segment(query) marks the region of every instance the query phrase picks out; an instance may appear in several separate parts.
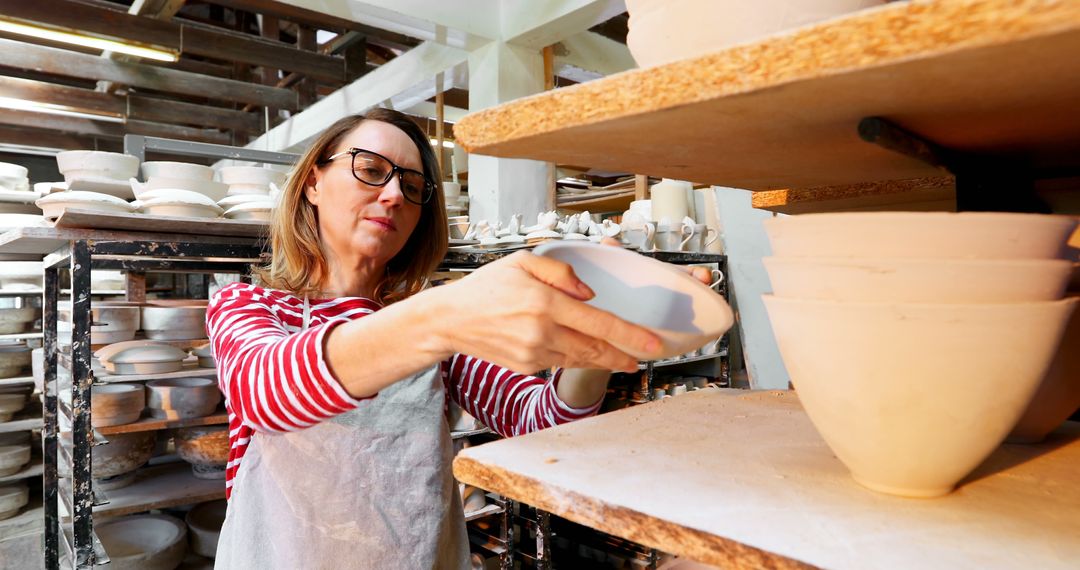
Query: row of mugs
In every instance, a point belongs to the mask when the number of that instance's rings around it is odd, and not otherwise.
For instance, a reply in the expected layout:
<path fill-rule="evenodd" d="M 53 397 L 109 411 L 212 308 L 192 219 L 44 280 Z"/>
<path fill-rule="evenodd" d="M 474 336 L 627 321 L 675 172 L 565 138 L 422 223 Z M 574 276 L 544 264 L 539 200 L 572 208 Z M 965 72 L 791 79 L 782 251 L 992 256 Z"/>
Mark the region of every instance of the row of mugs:
<path fill-rule="evenodd" d="M 697 252 L 705 252 L 710 245 L 716 241 L 719 236 L 715 228 L 709 228 L 704 224 L 691 224 L 687 223 L 676 225 L 655 224 L 651 222 L 647 222 L 642 229 L 624 229 L 622 233 L 622 240 L 629 245 L 636 247 L 640 251 Z"/>

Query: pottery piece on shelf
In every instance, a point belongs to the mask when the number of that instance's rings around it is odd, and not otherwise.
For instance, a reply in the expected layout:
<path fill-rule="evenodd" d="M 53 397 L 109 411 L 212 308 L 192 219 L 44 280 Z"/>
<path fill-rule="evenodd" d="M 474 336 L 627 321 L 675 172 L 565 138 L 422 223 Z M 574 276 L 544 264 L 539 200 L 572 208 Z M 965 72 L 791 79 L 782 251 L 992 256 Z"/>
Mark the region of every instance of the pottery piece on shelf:
<path fill-rule="evenodd" d="M 122 488 L 134 482 L 136 470 L 149 461 L 153 454 L 157 438 L 157 432 L 153 431 L 110 434 L 107 438 L 108 444 L 95 446 L 91 455 L 91 468 L 94 479 L 94 487 L 105 491 Z M 72 446 L 70 432 L 61 432 L 60 444 L 65 446 L 70 451 Z M 61 476 L 70 477 L 70 466 L 62 460 L 57 466 Z"/>
<path fill-rule="evenodd" d="M 0 394 L 0 423 L 10 421 L 12 417 L 26 406 L 27 398 L 24 394 Z"/>
<path fill-rule="evenodd" d="M 29 490 L 25 482 L 7 485 L 0 487 L 0 521 L 14 517 L 29 501 Z"/>
<path fill-rule="evenodd" d="M 212 201 L 217 201 L 227 197 L 228 185 L 211 180 L 193 179 L 183 179 L 159 176 L 150 178 L 144 183 L 132 178 L 129 182 L 137 199 L 142 201 L 151 199 L 152 195 L 147 195 L 153 192 L 158 191 L 177 190 L 195 193 L 208 198 Z"/>
<path fill-rule="evenodd" d="M 142 308 L 142 328 L 147 338 L 158 340 L 178 340 L 206 338 L 205 322 L 206 304 L 186 305 L 179 304 L 173 305 L 163 305 L 151 302 Z"/>
<path fill-rule="evenodd" d="M 225 197 L 217 201 L 217 204 L 227 212 L 231 207 L 248 202 L 272 202 L 269 196 L 261 194 L 237 194 L 235 195 L 225 196 Z"/>
<path fill-rule="evenodd" d="M 266 167 L 241 166 L 222 167 L 218 172 L 219 177 L 222 182 L 229 185 L 243 184 L 268 186 L 272 183 L 280 187 L 284 185 L 287 178 L 287 173 Z"/>
<path fill-rule="evenodd" d="M 92 426 L 96 428 L 127 424 L 137 421 L 140 417 L 145 406 L 145 391 L 142 385 L 136 384 L 121 384 L 117 383 L 100 386 L 92 386 L 91 393 Z"/>
<path fill-rule="evenodd" d="M 1001 443 L 1027 407 L 1047 370 L 1076 301 L 986 304 L 867 303 L 788 299 L 765 294 L 764 300 L 783 360 L 808 416 L 836 456 L 849 468 L 856 482 L 879 492 L 910 497 L 932 497 L 947 494 Z"/>
<path fill-rule="evenodd" d="M 185 517 L 189 532 L 189 541 L 191 548 L 195 553 L 208 558 L 215 558 L 220 531 L 225 519 L 227 503 L 224 499 L 199 504 L 190 510 Z"/>
<path fill-rule="evenodd" d="M 185 190 L 169 189 L 147 191 L 140 200 L 138 209 L 140 213 L 157 216 L 197 218 L 219 218 L 223 212 L 222 208 L 212 199 L 202 194 Z"/>
<path fill-rule="evenodd" d="M 45 219 L 54 219 L 58 217 L 67 209 L 75 209 L 106 213 L 132 213 L 134 210 L 133 206 L 121 198 L 97 192 L 76 191 L 51 194 L 37 200 L 35 204 L 42 209 Z"/>
<path fill-rule="evenodd" d="M 141 168 L 144 179 L 163 178 L 168 179 L 213 181 L 214 172 L 211 167 L 197 164 L 173 161 L 148 161 L 142 163 Z"/>
<path fill-rule="evenodd" d="M 201 417 L 212 415 L 223 398 L 216 381 L 206 378 L 177 378 L 154 380 L 146 383 L 147 399 L 147 406 L 152 417 L 171 420 Z"/>
<path fill-rule="evenodd" d="M 1080 310 L 1076 310 L 1072 315 L 1066 328 L 1054 359 L 1033 398 L 1006 440 L 1012 443 L 1038 443 L 1080 408 Z M 1080 295 L 1073 295 L 1072 299 L 1080 299 Z"/>
<path fill-rule="evenodd" d="M 208 368 L 216 368 L 216 362 L 212 352 L 212 345 L 209 343 L 192 348 L 191 354 L 197 358 L 199 367 Z"/>
<path fill-rule="evenodd" d="M 40 317 L 40 309 L 33 307 L 22 307 L 20 308 L 6 308 L 0 309 L 0 334 L 12 334 L 24 332 Z"/>
<path fill-rule="evenodd" d="M 194 477 L 202 479 L 224 479 L 229 450 L 228 426 L 197 426 L 174 430 L 174 437 L 177 453 L 183 460 L 191 464 Z"/>
<path fill-rule="evenodd" d="M 487 499 L 485 493 L 482 489 L 468 485 L 462 485 L 461 493 L 464 513 L 472 513 L 481 510 L 487 505 Z"/>
<path fill-rule="evenodd" d="M 651 204 L 651 211 L 656 221 L 663 223 L 665 219 L 670 224 L 674 225 L 684 218 L 688 216 L 689 210 L 687 200 L 687 190 L 692 189 L 692 185 L 688 182 L 669 179 L 664 179 L 659 183 L 654 185 L 650 188 Z"/>
<path fill-rule="evenodd" d="M 272 214 L 274 206 L 270 200 L 264 201 L 250 201 L 237 204 L 231 207 L 225 212 L 224 216 L 229 219 L 269 222 L 272 220 Z"/>
<path fill-rule="evenodd" d="M 869 7 L 884 4 L 885 0 L 766 0 L 750 3 L 739 0 L 626 0 L 626 6 L 629 16 L 626 44 L 639 67 L 648 67 L 719 51 L 737 44 L 754 41 L 770 35 Z"/>
<path fill-rule="evenodd" d="M 555 242 L 536 248 L 535 254 L 565 262 L 572 266 L 577 276 L 597 294 L 588 304 L 616 315 L 625 320 L 649 328 L 660 337 L 662 344 L 661 355 L 644 354 L 632 347 L 619 347 L 625 352 L 644 360 L 675 356 L 697 348 L 722 335 L 732 326 L 734 317 L 724 298 L 680 269 L 624 249 L 583 242 Z"/>
<path fill-rule="evenodd" d="M 59 171 L 70 183 L 71 179 L 96 177 L 124 181 L 137 175 L 139 167 L 139 159 L 134 156 L 119 153 L 83 150 L 59 152 L 56 156 Z"/>
<path fill-rule="evenodd" d="M 1066 260 L 1046 259 L 924 259 L 886 258 L 864 259 L 808 257 L 764 257 L 763 261 L 776 297 L 845 301 L 954 303 L 990 303 L 1056 300 L 1061 298 L 1072 271 L 1072 264 Z"/>
<path fill-rule="evenodd" d="M 29 463 L 31 456 L 31 446 L 27 444 L 10 445 L 0 446 L 0 477 L 12 475 L 21 471 L 26 464 Z"/>
<path fill-rule="evenodd" d="M 73 191 L 88 192 L 98 194 L 110 195 L 126 201 L 134 198 L 134 192 L 129 182 L 125 180 L 118 180 L 110 178 L 93 177 L 70 178 L 66 183 L 67 189 L 64 191 Z"/>
<path fill-rule="evenodd" d="M 115 518 L 94 525 L 94 530 L 110 558 L 109 570 L 172 570 L 181 564 L 187 549 L 187 527 L 181 520 L 165 515 L 142 514 Z"/>
<path fill-rule="evenodd" d="M 180 349 L 172 346 L 158 343 L 149 343 L 140 345 L 127 345 L 117 350 L 108 352 L 106 356 L 99 356 L 99 359 L 106 368 L 115 374 L 154 374 L 179 371 L 182 367 L 182 361 L 187 357 L 187 353 Z"/>
<path fill-rule="evenodd" d="M 141 313 L 139 304 L 124 302 L 95 302 L 91 308 L 91 344 L 111 344 L 130 340 L 134 338 L 136 332 L 140 327 Z M 57 306 L 58 310 L 57 330 L 61 338 L 61 344 L 70 344 L 71 320 L 71 301 L 60 301 Z"/>
<path fill-rule="evenodd" d="M 28 169 L 26 167 L 12 163 L 0 162 L 0 188 L 11 190 L 21 190 L 27 182 Z"/>
<path fill-rule="evenodd" d="M 773 255 L 779 257 L 837 257 L 879 259 L 906 258 L 931 259 L 1052 259 L 1062 256 L 1067 239 L 1077 225 L 1077 220 L 1067 216 L 1031 214 L 969 212 L 959 213 L 928 212 L 862 212 L 810 214 L 769 218 L 762 222 L 771 242 Z"/>
<path fill-rule="evenodd" d="M 43 268 L 41 262 L 27 262 L 10 261 L 6 262 L 0 262 L 0 289 L 10 290 L 13 285 L 27 285 L 35 289 L 41 289 L 43 282 Z M 39 222 L 43 219 L 41 216 L 30 216 L 36 218 Z M 4 215 L 0 215 L 1 220 Z M 2 226 L 2 221 L 0 221 L 0 226 Z"/>
<path fill-rule="evenodd" d="M 0 378 L 8 378 L 19 376 L 31 363 L 31 350 L 24 341 L 0 341 Z"/>

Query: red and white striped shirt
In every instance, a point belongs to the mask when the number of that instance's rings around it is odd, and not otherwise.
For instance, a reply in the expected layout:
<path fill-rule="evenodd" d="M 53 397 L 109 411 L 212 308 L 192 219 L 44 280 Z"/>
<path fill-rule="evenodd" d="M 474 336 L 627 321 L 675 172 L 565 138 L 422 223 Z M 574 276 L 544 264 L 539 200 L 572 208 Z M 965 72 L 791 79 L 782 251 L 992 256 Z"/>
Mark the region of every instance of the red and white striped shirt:
<path fill-rule="evenodd" d="M 217 365 L 219 386 L 224 395 L 229 416 L 230 453 L 226 471 L 226 494 L 231 497 L 233 479 L 254 433 L 278 433 L 300 430 L 355 408 L 360 401 L 350 396 L 328 370 L 323 355 L 324 337 L 334 326 L 379 311 L 380 305 L 369 299 L 354 297 L 310 301 L 310 328 L 303 330 L 303 299 L 282 291 L 235 282 L 219 290 L 210 301 L 207 311 L 207 327 Z M 519 374 L 473 357 L 457 354 L 441 364 L 443 380 L 450 397 L 476 418 L 502 436 L 518 435 L 594 415 L 601 403 L 585 408 L 572 408 L 557 397 L 558 373 L 550 380 Z"/>

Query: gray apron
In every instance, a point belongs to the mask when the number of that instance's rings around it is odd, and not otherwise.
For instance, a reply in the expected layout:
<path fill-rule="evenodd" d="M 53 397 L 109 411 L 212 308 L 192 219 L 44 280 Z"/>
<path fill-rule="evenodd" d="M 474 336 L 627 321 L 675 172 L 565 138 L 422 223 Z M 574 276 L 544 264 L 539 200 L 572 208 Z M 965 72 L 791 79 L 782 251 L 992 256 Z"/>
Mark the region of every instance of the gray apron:
<path fill-rule="evenodd" d="M 461 500 L 451 473 L 452 444 L 444 415 L 445 392 L 438 365 L 395 383 L 353 410 L 303 430 L 284 434 L 259 433 L 252 437 L 235 477 L 225 522 L 220 534 L 215 569 L 255 569 L 470 569 L 468 543 Z M 309 307 L 305 298 L 304 329 L 308 327 Z"/>

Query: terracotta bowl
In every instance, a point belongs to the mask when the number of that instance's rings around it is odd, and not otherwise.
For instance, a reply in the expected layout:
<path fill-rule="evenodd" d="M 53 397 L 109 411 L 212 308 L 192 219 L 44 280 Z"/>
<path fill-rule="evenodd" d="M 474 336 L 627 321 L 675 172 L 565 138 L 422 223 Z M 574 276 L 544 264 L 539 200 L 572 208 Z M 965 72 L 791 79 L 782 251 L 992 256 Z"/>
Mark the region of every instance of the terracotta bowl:
<path fill-rule="evenodd" d="M 838 257 L 872 259 L 912 258 L 919 259 L 1053 259 L 1062 256 L 1068 238 L 1078 222 L 1069 216 L 1002 213 L 881 212 L 862 213 L 832 213 L 777 217 L 764 220 L 763 225 L 768 234 L 774 257 Z"/>
<path fill-rule="evenodd" d="M 31 460 L 31 448 L 29 444 L 16 444 L 0 446 L 0 477 L 11 475 L 19 472 Z"/>
<path fill-rule="evenodd" d="M 128 424 L 137 421 L 140 417 L 145 406 L 145 390 L 141 384 L 112 384 L 103 386 L 92 386 L 91 391 L 92 427 L 103 427 Z"/>
<path fill-rule="evenodd" d="M 763 296 L 783 360 L 804 407 L 818 431 L 859 483 L 878 492 L 913 497 L 943 496 L 997 448 L 1028 406 L 1051 362 L 1076 301 L 961 305 L 839 302 L 791 299 Z"/>
<path fill-rule="evenodd" d="M 202 417 L 212 415 L 223 398 L 215 380 L 204 378 L 178 378 L 155 380 L 146 383 L 147 397 L 147 404 L 152 417 L 172 420 Z"/>
<path fill-rule="evenodd" d="M 225 519 L 227 504 L 225 500 L 219 500 L 200 504 L 196 506 L 187 513 L 185 520 L 188 526 L 189 538 L 189 543 L 192 551 L 201 556 L 215 559 L 220 531 Z"/>
<path fill-rule="evenodd" d="M 187 528 L 182 521 L 165 515 L 133 515 L 109 520 L 93 526 L 95 531 L 111 560 L 108 566 L 109 570 L 172 570 L 179 566 L 184 557 L 187 546 Z"/>
<path fill-rule="evenodd" d="M 17 515 L 20 509 L 29 502 L 29 490 L 25 483 L 14 484 L 0 487 L 0 520 L 8 519 Z"/>
<path fill-rule="evenodd" d="M 229 447 L 227 426 L 198 426 L 174 430 L 174 437 L 177 453 L 182 459 L 192 465 L 193 474 L 198 478 L 207 479 L 223 479 L 225 475 L 225 469 L 228 459 Z"/>
<path fill-rule="evenodd" d="M 1056 355 L 1031 402 L 1006 440 L 1012 443 L 1037 443 L 1042 441 L 1046 436 L 1080 408 L 1080 310 L 1073 313 L 1067 326 Z M 1073 295 L 1072 299 L 1080 299 L 1080 295 Z"/>

